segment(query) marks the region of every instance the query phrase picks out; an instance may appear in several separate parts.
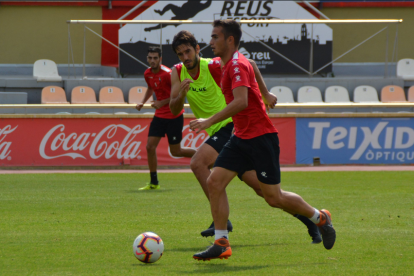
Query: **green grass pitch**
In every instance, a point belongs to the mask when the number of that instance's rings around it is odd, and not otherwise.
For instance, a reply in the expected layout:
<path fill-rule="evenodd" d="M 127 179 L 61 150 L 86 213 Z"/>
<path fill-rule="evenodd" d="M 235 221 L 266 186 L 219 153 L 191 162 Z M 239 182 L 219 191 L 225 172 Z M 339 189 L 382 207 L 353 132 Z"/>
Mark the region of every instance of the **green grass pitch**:
<path fill-rule="evenodd" d="M 212 222 L 208 203 L 193 174 L 189 173 L 158 174 L 162 190 L 138 192 L 138 188 L 150 179 L 148 174 L 36 174 L 2 175 L 0 182 L 0 275 L 179 275 L 413 275 L 414 249 L 414 172 L 283 172 L 282 177 L 282 188 L 299 194 L 314 207 L 330 209 L 337 232 L 337 241 L 332 251 L 325 250 L 322 244 L 312 245 L 304 225 L 290 215 L 269 206 L 243 183 L 236 179 L 227 188 L 231 210 L 230 217 L 234 226 L 234 232 L 230 234 L 233 256 L 227 260 L 213 260 L 209 262 L 199 262 L 192 259 L 193 254 L 206 248 L 214 238 L 202 238 L 199 233 Z M 164 256 L 155 264 L 144 264 L 135 259 L 132 250 L 132 244 L 138 233 L 152 231 L 161 236 L 165 245 Z"/>

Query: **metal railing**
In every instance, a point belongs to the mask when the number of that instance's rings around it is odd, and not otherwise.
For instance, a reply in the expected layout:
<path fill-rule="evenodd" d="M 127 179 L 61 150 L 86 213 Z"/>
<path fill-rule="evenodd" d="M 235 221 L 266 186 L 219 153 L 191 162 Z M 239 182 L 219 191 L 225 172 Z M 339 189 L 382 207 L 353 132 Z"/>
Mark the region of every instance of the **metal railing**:
<path fill-rule="evenodd" d="M 376 24 L 380 23 L 384 24 L 397 24 L 402 23 L 404 19 L 271 19 L 266 20 L 266 24 L 311 24 L 311 37 L 310 41 L 311 45 L 310 50 L 309 71 L 304 68 L 269 46 L 244 30 L 243 32 L 254 39 L 261 44 L 298 68 L 309 75 L 310 78 L 334 62 L 360 46 L 379 34 L 386 30 L 387 32 L 386 39 L 385 62 L 384 77 L 388 77 L 388 56 L 389 34 L 389 25 L 380 30 L 328 63 L 314 71 L 313 66 L 314 55 L 313 50 L 313 24 Z M 68 20 L 68 74 L 70 71 L 70 55 L 72 58 L 72 62 L 74 63 L 72 44 L 70 34 L 70 24 L 84 24 L 84 42 L 83 65 L 83 78 L 85 78 L 86 50 L 86 30 L 90 31 L 101 38 L 127 55 L 141 64 L 147 67 L 147 64 L 136 58 L 86 26 L 86 24 L 159 24 L 162 26 L 162 24 L 211 24 L 214 22 L 210 20 Z M 395 55 L 397 60 L 398 38 L 398 25 L 397 26 L 395 36 L 393 53 L 392 58 L 392 63 Z M 241 24 L 263 23 L 263 20 L 237 20 Z M 160 43 L 162 47 L 162 28 L 160 30 Z M 206 45 L 202 50 L 208 47 L 210 45 Z"/>

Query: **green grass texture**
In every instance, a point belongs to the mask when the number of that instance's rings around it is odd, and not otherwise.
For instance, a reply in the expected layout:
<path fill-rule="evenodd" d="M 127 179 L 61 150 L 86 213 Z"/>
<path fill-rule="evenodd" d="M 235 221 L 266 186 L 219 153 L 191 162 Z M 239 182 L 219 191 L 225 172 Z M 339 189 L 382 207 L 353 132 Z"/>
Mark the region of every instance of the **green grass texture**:
<path fill-rule="evenodd" d="M 209 204 L 194 175 L 190 173 L 159 173 L 161 189 L 152 191 L 138 191 L 149 179 L 149 174 L 24 174 L 2 175 L 0 182 L 0 275 L 118 275 L 366 275 L 413 275 L 414 249 L 414 172 L 384 172 L 282 172 L 282 189 L 300 194 L 310 204 L 316 208 L 330 210 L 337 235 L 336 243 L 332 250 L 325 250 L 322 244 L 313 245 L 305 227 L 299 220 L 280 210 L 270 207 L 245 184 L 236 178 L 226 188 L 230 204 L 230 217 L 235 230 L 229 235 L 233 254 L 228 260 L 195 261 L 192 257 L 194 253 L 204 250 L 215 239 L 201 237 L 200 232 L 208 227 L 212 221 Z M 155 232 L 163 239 L 165 247 L 164 255 L 158 262 L 151 264 L 140 263 L 133 255 L 132 244 L 137 235 L 147 231 Z"/>

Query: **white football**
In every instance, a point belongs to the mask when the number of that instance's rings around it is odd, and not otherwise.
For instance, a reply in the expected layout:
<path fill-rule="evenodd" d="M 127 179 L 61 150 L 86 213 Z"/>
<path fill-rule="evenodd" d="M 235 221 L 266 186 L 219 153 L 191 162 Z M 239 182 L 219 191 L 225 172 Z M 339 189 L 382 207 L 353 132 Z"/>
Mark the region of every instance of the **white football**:
<path fill-rule="evenodd" d="M 150 232 L 145 232 L 137 236 L 133 244 L 133 249 L 135 257 L 142 262 L 147 263 L 151 263 L 155 262 L 160 259 L 163 253 L 164 249 L 164 245 L 162 240 L 157 234 Z"/>

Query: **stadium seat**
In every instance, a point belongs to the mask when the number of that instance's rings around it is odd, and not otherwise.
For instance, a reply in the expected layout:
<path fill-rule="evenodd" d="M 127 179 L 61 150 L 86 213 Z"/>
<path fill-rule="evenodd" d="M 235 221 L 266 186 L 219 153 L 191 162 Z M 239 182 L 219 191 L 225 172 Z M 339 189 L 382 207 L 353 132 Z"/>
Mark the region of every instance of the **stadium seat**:
<path fill-rule="evenodd" d="M 312 103 L 310 102 L 316 103 L 323 102 L 322 99 L 321 92 L 317 87 L 311 86 L 304 86 L 298 89 L 298 103 Z"/>
<path fill-rule="evenodd" d="M 63 88 L 55 86 L 47 86 L 42 89 L 41 98 L 41 103 L 44 104 L 69 104 L 69 102 L 67 101 L 65 92 Z"/>
<path fill-rule="evenodd" d="M 34 63 L 33 70 L 33 75 L 37 80 L 38 81 L 62 81 L 62 77 L 60 75 L 59 77 L 57 66 L 55 62 L 51 60 L 43 59 L 39 60 L 38 60 Z"/>
<path fill-rule="evenodd" d="M 396 102 L 406 102 L 406 99 L 404 91 L 402 87 L 394 85 L 390 85 L 382 88 L 381 93 L 381 101 L 385 103 Z"/>
<path fill-rule="evenodd" d="M 408 91 L 408 102 L 414 102 L 414 86 L 411 86 Z"/>
<path fill-rule="evenodd" d="M 102 104 L 125 104 L 123 93 L 120 88 L 111 86 L 107 86 L 100 89 L 99 96 L 99 102 Z"/>
<path fill-rule="evenodd" d="M 377 90 L 373 87 L 372 86 L 362 85 L 362 86 L 355 87 L 353 96 L 354 102 L 358 103 L 363 102 L 379 102 Z"/>
<path fill-rule="evenodd" d="M 96 97 L 95 91 L 92 88 L 84 86 L 78 86 L 74 88 L 73 87 L 71 94 L 71 103 L 74 104 L 98 104 Z"/>
<path fill-rule="evenodd" d="M 404 79 L 405 80 L 414 80 L 414 59 L 413 59 L 405 58 L 407 59 L 402 59 L 398 61 L 397 65 L 396 72 L 397 77 L 400 77 Z"/>
<path fill-rule="evenodd" d="M 294 103 L 294 100 L 292 91 L 290 88 L 283 86 L 274 86 L 276 87 L 271 88 L 270 93 L 275 94 L 273 95 L 277 96 L 277 102 L 280 103 Z"/>
<path fill-rule="evenodd" d="M 325 102 L 330 103 L 349 103 L 350 101 L 349 94 L 348 90 L 344 87 L 340 86 L 331 86 L 325 89 Z"/>
<path fill-rule="evenodd" d="M 129 90 L 129 94 L 128 99 L 129 104 L 137 104 L 142 102 L 142 100 L 144 97 L 147 90 L 147 88 L 142 86 L 135 86 L 137 87 L 133 87 Z M 151 94 L 151 96 L 148 100 L 149 102 L 153 101 L 153 98 Z"/>

